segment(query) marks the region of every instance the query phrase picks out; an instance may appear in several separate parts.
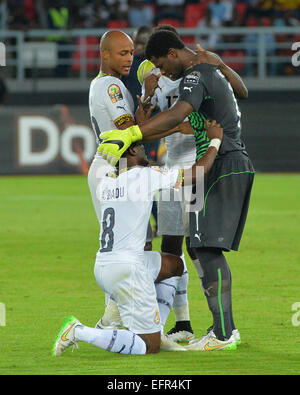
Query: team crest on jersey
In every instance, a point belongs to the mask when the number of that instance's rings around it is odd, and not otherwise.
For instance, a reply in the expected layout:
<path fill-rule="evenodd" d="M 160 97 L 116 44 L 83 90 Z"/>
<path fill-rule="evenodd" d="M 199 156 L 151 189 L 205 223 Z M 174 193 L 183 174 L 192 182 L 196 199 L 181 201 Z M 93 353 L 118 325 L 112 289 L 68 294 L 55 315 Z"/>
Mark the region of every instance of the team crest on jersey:
<path fill-rule="evenodd" d="M 197 85 L 200 79 L 201 75 L 202 74 L 198 71 L 192 71 L 191 73 L 187 75 L 184 79 L 184 83 Z"/>
<path fill-rule="evenodd" d="M 108 88 L 108 93 L 110 97 L 112 102 L 115 103 L 118 101 L 123 99 L 123 96 L 121 90 L 119 86 L 115 84 L 111 84 Z"/>
<path fill-rule="evenodd" d="M 158 325 L 160 324 L 160 319 L 159 312 L 157 309 L 155 312 L 154 323 Z"/>

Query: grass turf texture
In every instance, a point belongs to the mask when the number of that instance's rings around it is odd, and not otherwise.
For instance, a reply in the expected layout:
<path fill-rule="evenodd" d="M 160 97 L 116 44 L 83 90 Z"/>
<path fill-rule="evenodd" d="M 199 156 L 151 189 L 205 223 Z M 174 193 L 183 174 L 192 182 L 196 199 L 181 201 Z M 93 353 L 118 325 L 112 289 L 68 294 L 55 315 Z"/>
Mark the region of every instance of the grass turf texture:
<path fill-rule="evenodd" d="M 70 348 L 59 358 L 51 357 L 53 343 L 66 315 L 73 314 L 85 324 L 93 327 L 103 312 L 104 302 L 103 294 L 96 283 L 93 273 L 94 258 L 98 245 L 98 226 L 89 195 L 86 178 L 82 176 L 14 177 L 0 177 L 1 248 L 0 253 L 0 301 L 6 305 L 6 327 L 0 327 L 0 374 L 57 374 L 152 375 L 251 374 L 300 374 L 300 326 L 292 326 L 292 305 L 300 300 L 299 288 L 300 268 L 299 261 L 300 251 L 299 234 L 300 212 L 300 175 L 266 175 L 258 174 L 255 181 L 249 216 L 240 251 L 227 254 L 233 277 L 233 305 L 236 323 L 242 337 L 242 344 L 237 351 L 204 353 L 198 352 L 162 352 L 158 355 L 130 356 L 110 353 L 87 344 L 80 343 L 80 350 L 72 353 Z M 207 327 L 211 325 L 211 318 L 193 266 L 187 258 L 187 263 L 190 270 L 189 295 L 191 321 L 197 337 L 204 334 Z M 172 313 L 166 326 L 167 331 L 171 328 L 174 321 Z M 161 239 L 155 238 L 153 249 L 159 250 Z"/>

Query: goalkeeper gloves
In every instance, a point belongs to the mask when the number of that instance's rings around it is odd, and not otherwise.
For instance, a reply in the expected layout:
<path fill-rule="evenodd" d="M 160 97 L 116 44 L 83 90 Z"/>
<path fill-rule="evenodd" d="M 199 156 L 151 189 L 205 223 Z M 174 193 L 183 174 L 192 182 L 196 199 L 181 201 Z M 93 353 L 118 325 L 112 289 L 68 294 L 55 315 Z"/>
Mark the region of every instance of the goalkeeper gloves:
<path fill-rule="evenodd" d="M 98 148 L 98 153 L 100 153 L 104 159 L 106 159 L 111 165 L 115 166 L 125 151 L 129 148 L 131 144 L 143 138 L 143 136 L 138 125 L 135 125 L 123 130 L 116 129 L 105 132 L 100 135 L 101 143 Z"/>

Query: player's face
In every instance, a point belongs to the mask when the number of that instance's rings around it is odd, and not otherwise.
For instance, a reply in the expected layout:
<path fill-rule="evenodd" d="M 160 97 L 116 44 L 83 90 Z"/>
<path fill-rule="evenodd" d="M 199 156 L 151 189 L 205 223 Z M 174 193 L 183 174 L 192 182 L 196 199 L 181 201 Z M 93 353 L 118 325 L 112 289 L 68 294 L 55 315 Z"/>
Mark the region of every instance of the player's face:
<path fill-rule="evenodd" d="M 117 46 L 113 48 L 109 51 L 109 60 L 108 64 L 112 75 L 119 75 L 126 76 L 129 74 L 133 59 L 134 47 L 132 42 L 128 41 L 127 44 L 121 46 Z"/>
<path fill-rule="evenodd" d="M 153 57 L 151 59 L 152 63 L 154 63 L 156 67 L 160 69 L 162 75 L 164 75 L 169 78 L 173 80 L 176 80 L 182 77 L 182 68 L 177 57 L 173 57 L 171 53 L 166 56 L 157 58 Z"/>
<path fill-rule="evenodd" d="M 149 164 L 149 162 L 147 156 L 145 152 L 144 146 L 143 144 L 136 146 L 137 150 L 138 164 L 142 166 L 148 166 Z"/>

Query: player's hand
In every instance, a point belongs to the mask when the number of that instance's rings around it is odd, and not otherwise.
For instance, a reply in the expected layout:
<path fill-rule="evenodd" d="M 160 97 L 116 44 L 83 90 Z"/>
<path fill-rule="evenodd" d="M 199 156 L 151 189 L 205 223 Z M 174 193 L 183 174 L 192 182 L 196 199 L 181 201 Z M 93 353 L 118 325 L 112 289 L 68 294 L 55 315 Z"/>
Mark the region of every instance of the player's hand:
<path fill-rule="evenodd" d="M 196 52 L 197 56 L 192 62 L 191 60 L 191 65 L 199 64 L 204 63 L 214 65 L 218 67 L 223 67 L 224 63 L 220 57 L 216 54 L 212 52 L 206 50 L 202 48 L 200 44 L 197 44 L 197 50 Z"/>
<path fill-rule="evenodd" d="M 141 96 L 137 95 L 138 105 L 138 107 L 135 114 L 136 123 L 140 125 L 141 124 L 150 118 L 151 115 L 154 108 L 155 107 L 151 105 L 151 98 L 149 97 L 148 96 L 144 102 L 142 102 L 140 97 Z"/>
<path fill-rule="evenodd" d="M 159 85 L 158 84 L 159 79 L 161 75 L 161 74 L 156 75 L 152 74 L 151 74 L 144 80 L 145 88 L 145 96 L 148 97 L 148 96 L 153 97 L 154 94 L 156 89 Z"/>
<path fill-rule="evenodd" d="M 111 164 L 114 166 L 116 165 L 123 154 L 130 146 L 134 142 L 142 139 L 142 134 L 139 127 L 135 125 L 123 130 L 116 129 L 105 132 L 100 135 L 101 143 L 98 148 L 98 153 Z"/>
<path fill-rule="evenodd" d="M 188 121 L 181 123 L 178 128 L 179 128 L 179 132 L 183 134 L 194 134 L 194 132 L 191 126 L 189 121 Z"/>
<path fill-rule="evenodd" d="M 218 123 L 214 120 L 212 121 L 206 120 L 206 123 L 207 137 L 211 140 L 215 138 L 220 139 L 222 142 L 223 134 L 223 129 L 219 123 Z"/>

